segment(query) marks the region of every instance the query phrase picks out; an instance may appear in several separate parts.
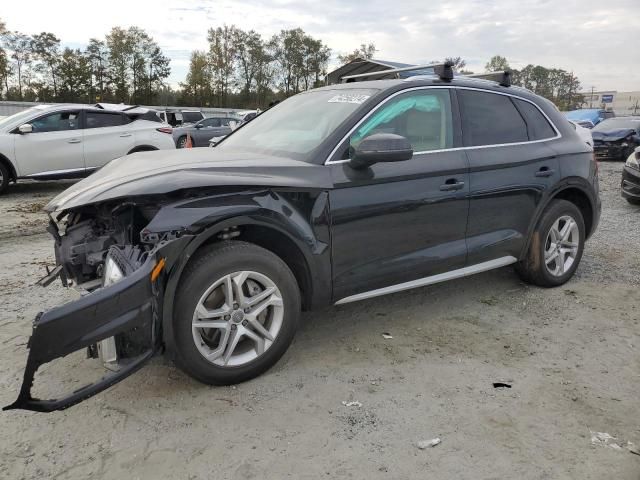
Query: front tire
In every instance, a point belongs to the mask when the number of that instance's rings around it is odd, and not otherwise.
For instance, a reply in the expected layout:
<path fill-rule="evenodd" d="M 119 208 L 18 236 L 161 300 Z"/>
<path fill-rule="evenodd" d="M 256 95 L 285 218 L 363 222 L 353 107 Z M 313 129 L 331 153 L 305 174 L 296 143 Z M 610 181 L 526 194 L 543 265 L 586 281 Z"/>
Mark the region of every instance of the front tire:
<path fill-rule="evenodd" d="M 218 243 L 205 247 L 194 256 L 181 278 L 174 311 L 174 324 L 176 363 L 189 375 L 205 384 L 226 385 L 242 382 L 258 376 L 274 365 L 286 351 L 294 336 L 298 324 L 301 307 L 300 293 L 295 277 L 284 261 L 266 249 L 244 242 L 233 241 Z"/>
<path fill-rule="evenodd" d="M 533 233 L 527 253 L 524 259 L 516 264 L 516 271 L 523 280 L 529 283 L 543 287 L 554 287 L 566 283 L 574 274 L 582 257 L 585 240 L 585 231 L 584 220 L 581 212 L 575 204 L 565 200 L 554 200 L 543 213 Z"/>
<path fill-rule="evenodd" d="M 626 199 L 629 204 L 634 205 L 640 205 L 640 199 L 636 198 L 632 198 L 628 197 Z"/>
<path fill-rule="evenodd" d="M 186 147 L 187 141 L 187 137 L 185 136 L 180 136 L 176 142 L 176 148 L 181 149 Z"/>

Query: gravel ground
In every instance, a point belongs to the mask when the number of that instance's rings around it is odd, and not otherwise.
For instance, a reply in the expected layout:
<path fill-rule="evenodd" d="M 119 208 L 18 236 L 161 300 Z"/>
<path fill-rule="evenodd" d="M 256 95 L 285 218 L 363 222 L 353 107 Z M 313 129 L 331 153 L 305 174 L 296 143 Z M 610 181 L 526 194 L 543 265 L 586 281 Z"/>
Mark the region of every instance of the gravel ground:
<path fill-rule="evenodd" d="M 0 478 L 111 479 L 130 478 L 249 479 L 316 478 L 375 479 L 640 479 L 640 456 L 629 453 L 626 441 L 640 446 L 638 403 L 640 396 L 640 310 L 638 298 L 640 279 L 640 208 L 630 206 L 619 195 L 621 163 L 601 163 L 601 188 L 604 209 L 599 229 L 587 245 L 577 276 L 563 287 L 546 290 L 523 285 L 509 268 L 420 289 L 306 314 L 294 344 L 276 367 L 258 379 L 233 387 L 208 387 L 193 381 L 161 357 L 113 388 L 69 410 L 46 415 L 15 411 L 0 414 Z M 13 401 L 20 384 L 31 320 L 37 312 L 76 297 L 75 293 L 54 284 L 46 290 L 33 286 L 46 263 L 53 263 L 51 241 L 42 231 L 46 221 L 38 208 L 69 183 L 21 184 L 0 199 L 0 340 L 0 405 Z M 74 378 L 96 375 L 95 364 L 77 354 L 45 366 L 37 384 L 45 392 L 67 390 Z M 609 433 L 622 448 L 592 444 L 591 431 Z M 440 445 L 419 449 L 417 443 L 439 437 Z M 493 382 L 507 382 L 512 388 L 493 388 Z M 347 407 L 342 401 L 362 403 Z"/>

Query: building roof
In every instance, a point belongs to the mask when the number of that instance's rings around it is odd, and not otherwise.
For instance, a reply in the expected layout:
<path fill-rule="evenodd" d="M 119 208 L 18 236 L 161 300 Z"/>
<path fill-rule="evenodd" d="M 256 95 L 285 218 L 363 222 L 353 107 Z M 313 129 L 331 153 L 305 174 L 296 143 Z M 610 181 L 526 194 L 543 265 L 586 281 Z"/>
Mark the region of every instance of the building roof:
<path fill-rule="evenodd" d="M 372 72 L 376 72 L 393 69 L 410 67 L 416 65 L 399 62 L 377 59 L 362 59 L 358 58 L 348 63 L 327 74 L 326 81 L 327 84 L 333 84 L 340 83 L 341 78 L 346 76 Z M 382 76 L 376 76 L 377 79 L 394 78 L 406 78 L 417 75 L 428 75 L 434 73 L 432 68 L 424 68 L 408 71 L 395 73 Z"/>

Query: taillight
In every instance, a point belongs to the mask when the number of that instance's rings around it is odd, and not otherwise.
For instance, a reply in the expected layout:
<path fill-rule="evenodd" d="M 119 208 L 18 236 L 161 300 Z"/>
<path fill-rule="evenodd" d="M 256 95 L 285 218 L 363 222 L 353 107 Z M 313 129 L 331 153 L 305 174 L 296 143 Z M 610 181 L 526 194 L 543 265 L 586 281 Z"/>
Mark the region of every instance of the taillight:
<path fill-rule="evenodd" d="M 163 127 L 155 129 L 159 132 L 168 134 L 172 134 L 173 129 L 170 127 Z"/>

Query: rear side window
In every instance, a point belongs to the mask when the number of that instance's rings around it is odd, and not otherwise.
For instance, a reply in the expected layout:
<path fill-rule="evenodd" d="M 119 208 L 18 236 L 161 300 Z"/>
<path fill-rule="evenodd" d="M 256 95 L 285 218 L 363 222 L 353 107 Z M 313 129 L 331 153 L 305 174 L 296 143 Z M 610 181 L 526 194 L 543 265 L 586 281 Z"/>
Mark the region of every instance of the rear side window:
<path fill-rule="evenodd" d="M 509 97 L 504 95 L 461 89 L 458 93 L 463 108 L 462 119 L 464 140 L 466 146 L 478 146 L 504 144 L 528 141 L 527 125 Z"/>
<path fill-rule="evenodd" d="M 556 133 L 552 126 L 536 106 L 526 101 L 514 98 L 513 100 L 527 123 L 528 133 L 529 140 L 540 140 L 554 137 Z"/>
<path fill-rule="evenodd" d="M 119 113 L 86 112 L 85 123 L 84 129 L 99 128 L 117 126 L 123 125 L 124 122 L 123 115 Z"/>

